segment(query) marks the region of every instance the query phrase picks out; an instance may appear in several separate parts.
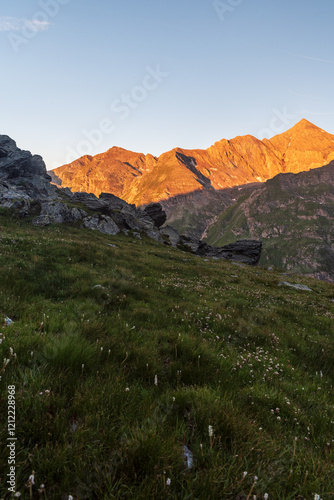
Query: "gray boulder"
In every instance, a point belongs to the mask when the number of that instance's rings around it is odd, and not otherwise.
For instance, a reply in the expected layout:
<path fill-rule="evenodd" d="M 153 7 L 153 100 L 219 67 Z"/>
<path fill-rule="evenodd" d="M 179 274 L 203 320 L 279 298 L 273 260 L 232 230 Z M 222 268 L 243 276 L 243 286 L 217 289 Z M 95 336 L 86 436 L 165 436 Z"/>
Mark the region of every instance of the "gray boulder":
<path fill-rule="evenodd" d="M 80 220 L 88 214 L 84 211 L 75 207 L 70 207 L 63 203 L 58 201 L 42 202 L 41 205 L 41 212 L 39 216 L 35 217 L 32 221 L 34 225 L 46 225 L 55 223 L 76 222 Z"/>
<path fill-rule="evenodd" d="M 85 217 L 82 221 L 83 226 L 89 229 L 96 230 L 102 233 L 111 235 L 115 235 L 119 233 L 120 229 L 111 217 L 102 215 L 95 215 L 93 216 Z"/>
<path fill-rule="evenodd" d="M 195 253 L 201 257 L 222 258 L 236 261 L 251 265 L 256 265 L 259 261 L 261 255 L 262 245 L 262 241 L 252 240 L 238 240 L 237 242 L 221 247 L 213 247 L 203 242 L 200 243 Z"/>
<path fill-rule="evenodd" d="M 72 201 L 77 201 L 83 204 L 88 208 L 91 210 L 96 211 L 102 213 L 106 215 L 108 214 L 108 210 L 107 209 L 108 205 L 105 201 L 101 200 L 91 193 L 79 192 L 75 192 L 72 197 Z"/>
<path fill-rule="evenodd" d="M 28 210 L 30 205 L 31 199 L 28 194 L 24 192 L 14 185 L 12 185 L 7 182 L 2 182 L 0 179 L 0 206 L 7 208 L 10 208 L 22 210 Z"/>
<path fill-rule="evenodd" d="M 148 205 L 147 205 L 145 209 L 144 210 L 149 217 L 153 220 L 156 226 L 156 227 L 160 228 L 166 221 L 167 217 L 166 213 L 163 209 L 162 205 L 159 203 L 152 203 Z"/>
<path fill-rule="evenodd" d="M 163 243 L 163 239 L 158 229 L 156 228 L 152 228 L 154 229 L 144 229 L 144 233 L 150 238 L 160 243 Z"/>
<path fill-rule="evenodd" d="M 196 254 L 199 247 L 201 243 L 200 241 L 192 239 L 193 238 L 183 235 L 181 236 L 180 237 L 180 242 L 179 247 L 180 245 L 181 249 L 185 249 L 185 250 Z"/>
<path fill-rule="evenodd" d="M 142 210 L 134 208 L 132 205 L 126 204 L 119 209 L 111 209 L 109 206 L 108 213 L 114 220 L 121 229 L 127 231 L 131 230 L 134 231 L 154 231 L 155 233 L 158 231 L 153 222 L 151 218 L 147 215 Z"/>
<path fill-rule="evenodd" d="M 56 192 L 56 187 L 50 184 L 51 177 L 47 173 L 44 161 L 41 156 L 33 155 L 28 151 L 24 151 L 18 148 L 12 139 L 4 135 L 0 135 L 0 182 L 9 184 L 32 199 L 37 199 L 48 197 L 57 197 Z"/>
<path fill-rule="evenodd" d="M 101 193 L 99 197 L 99 200 L 104 203 L 108 205 L 109 208 L 115 210 L 119 210 L 123 208 L 124 207 L 130 206 L 134 208 L 136 207 L 133 205 L 129 205 L 128 203 L 121 199 L 110 193 Z"/>
<path fill-rule="evenodd" d="M 160 233 L 165 241 L 171 245 L 171 246 L 176 247 L 180 244 L 180 236 L 177 230 L 172 227 L 168 225 L 160 229 Z"/>

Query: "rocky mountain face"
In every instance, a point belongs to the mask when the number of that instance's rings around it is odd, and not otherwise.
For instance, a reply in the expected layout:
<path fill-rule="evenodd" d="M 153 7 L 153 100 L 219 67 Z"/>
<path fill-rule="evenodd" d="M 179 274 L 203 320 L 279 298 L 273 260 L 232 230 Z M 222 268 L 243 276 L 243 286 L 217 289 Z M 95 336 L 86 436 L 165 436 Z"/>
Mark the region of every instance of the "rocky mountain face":
<path fill-rule="evenodd" d="M 50 183 L 51 177 L 46 173 L 46 169 L 43 159 L 39 156 L 32 156 L 30 152 L 20 150 L 14 141 L 7 136 L 0 135 L 0 207 L 11 210 L 12 214 L 30 218 L 31 222 L 37 226 L 70 222 L 79 224 L 83 227 L 111 235 L 115 235 L 121 232 L 141 239 L 143 234 L 160 243 L 169 245 L 203 256 L 232 259 L 249 264 L 254 265 L 259 261 L 262 246 L 261 242 L 247 241 L 232 243 L 226 250 L 205 245 L 201 241 L 182 236 L 174 229 L 168 226 L 160 231 L 159 228 L 166 222 L 166 215 L 160 204 L 149 204 L 144 211 L 109 193 L 101 193 L 98 199 L 94 194 L 82 192 L 73 193 L 68 189 L 59 189 Z"/>
<path fill-rule="evenodd" d="M 92 193 L 98 196 L 103 192 L 109 192 L 119 197 L 125 198 L 122 194 L 126 193 L 136 177 L 141 175 L 149 170 L 151 166 L 155 164 L 156 160 L 153 156 L 136 153 L 117 147 L 113 147 L 105 153 L 95 156 L 84 156 L 74 161 L 73 163 L 50 172 L 53 182 L 64 187 L 70 187 L 73 192 L 83 192 Z"/>
<path fill-rule="evenodd" d="M 177 148 L 163 154 L 158 158 L 151 155 L 145 155 L 114 147 L 105 153 L 94 156 L 86 156 L 52 171 L 53 181 L 64 187 L 68 187 L 75 191 L 84 191 L 98 195 L 102 192 L 110 192 L 128 202 L 141 206 L 154 202 L 162 202 L 166 206 L 169 219 L 173 211 L 170 200 L 177 197 L 179 203 L 185 197 L 199 192 L 203 198 L 210 198 L 213 193 L 236 186 L 265 181 L 280 173 L 304 171 L 323 166 L 334 159 L 334 135 L 329 134 L 318 127 L 303 119 L 288 131 L 271 139 L 261 141 L 249 135 L 235 138 L 231 140 L 223 139 L 206 150 L 188 150 Z"/>
<path fill-rule="evenodd" d="M 289 271 L 308 274 L 314 277 L 334 282 L 334 160 L 328 165 L 297 174 L 290 173 L 278 175 L 264 183 L 255 186 L 250 190 L 241 190 L 239 199 L 227 209 L 223 209 L 209 224 L 206 233 L 206 241 L 212 245 L 225 245 L 237 238 L 252 238 L 261 240 L 263 244 L 263 250 L 260 263 L 264 265 L 272 265 L 283 268 Z"/>

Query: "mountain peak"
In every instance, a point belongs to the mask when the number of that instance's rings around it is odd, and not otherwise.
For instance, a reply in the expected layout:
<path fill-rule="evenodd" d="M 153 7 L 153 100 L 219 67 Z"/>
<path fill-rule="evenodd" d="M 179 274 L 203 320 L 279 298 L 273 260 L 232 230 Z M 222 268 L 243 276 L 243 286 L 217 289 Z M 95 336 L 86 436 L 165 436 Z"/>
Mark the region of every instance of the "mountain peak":
<path fill-rule="evenodd" d="M 312 123 L 311 122 L 304 118 L 303 118 L 298 122 L 296 123 L 295 127 L 300 127 L 298 128 L 302 127 L 311 126 L 318 128 L 319 127 L 317 127 Z"/>
<path fill-rule="evenodd" d="M 309 122 L 306 118 L 302 118 L 301 120 L 288 130 L 269 139 L 269 142 L 275 146 L 279 146 L 282 147 L 284 142 L 290 143 L 291 140 L 299 142 L 302 142 L 308 139 L 319 141 L 319 148 L 326 148 L 329 144 L 323 145 L 324 140 L 331 143 L 334 136 L 330 134 L 324 130 L 313 123 Z"/>
<path fill-rule="evenodd" d="M 291 135 L 292 131 L 295 134 L 299 134 L 302 132 L 307 131 L 307 133 L 316 132 L 318 133 L 323 131 L 321 128 L 304 118 L 303 118 L 292 127 L 281 135 Z"/>

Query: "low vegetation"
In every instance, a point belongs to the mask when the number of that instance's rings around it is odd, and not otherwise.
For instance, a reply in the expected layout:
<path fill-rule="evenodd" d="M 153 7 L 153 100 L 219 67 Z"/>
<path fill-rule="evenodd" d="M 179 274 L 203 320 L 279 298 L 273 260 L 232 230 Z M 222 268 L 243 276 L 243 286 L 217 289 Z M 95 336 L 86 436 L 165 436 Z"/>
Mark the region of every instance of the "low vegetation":
<path fill-rule="evenodd" d="M 254 499 L 329 499 L 334 497 L 334 387 L 334 286 L 327 283 L 296 276 L 282 276 L 281 272 L 242 266 L 227 261 L 205 260 L 146 239 L 122 235 L 112 237 L 67 225 L 38 228 L 10 217 L 3 210 L 0 219 L 0 296 L 1 412 L 3 424 L 1 430 L 0 498 L 13 498 L 8 491 L 9 455 L 7 422 L 8 386 L 15 386 L 16 420 L 15 436 L 16 488 L 22 499 L 96 499 Z M 313 292 L 302 291 L 278 285 L 282 280 L 308 285 Z"/>
<path fill-rule="evenodd" d="M 264 266 L 276 266 L 289 271 L 321 278 L 333 282 L 334 278 L 333 272 L 334 254 L 331 242 L 334 236 L 333 225 L 334 204 L 332 195 L 333 189 L 331 181 L 318 183 L 312 180 L 313 171 L 296 175 L 291 181 L 295 182 L 295 186 L 284 185 L 284 177 L 278 176 L 257 187 L 250 193 L 238 199 L 235 204 L 223 211 L 213 219 L 206 232 L 206 241 L 213 246 L 223 246 L 237 239 L 256 239 L 263 241 L 263 246 L 260 264 Z M 329 172 L 328 167 L 322 167 L 319 174 Z M 301 182 L 303 178 L 305 183 Z"/>

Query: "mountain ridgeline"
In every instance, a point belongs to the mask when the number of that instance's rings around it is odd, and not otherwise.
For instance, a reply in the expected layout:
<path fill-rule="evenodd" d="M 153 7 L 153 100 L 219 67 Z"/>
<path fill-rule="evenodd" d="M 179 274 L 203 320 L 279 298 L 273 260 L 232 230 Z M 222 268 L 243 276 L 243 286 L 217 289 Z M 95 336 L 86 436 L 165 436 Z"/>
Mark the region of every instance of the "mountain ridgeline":
<path fill-rule="evenodd" d="M 323 166 L 334 160 L 334 135 L 329 134 L 304 119 L 290 130 L 271 139 L 261 141 L 250 135 L 235 138 L 231 140 L 223 139 L 206 150 L 188 150 L 176 148 L 157 157 L 136 153 L 116 147 L 95 156 L 85 156 L 69 164 L 54 169 L 51 173 L 55 182 L 64 187 L 68 187 L 75 191 L 85 191 L 99 196 L 103 192 L 110 192 L 128 202 L 139 206 L 155 202 L 167 201 L 176 196 L 187 195 L 197 191 L 216 191 L 250 183 L 263 182 L 281 173 L 296 173 Z"/>
<path fill-rule="evenodd" d="M 176 148 L 158 157 L 136 153 L 115 147 L 94 157 L 86 156 L 49 172 L 54 182 L 61 186 L 98 195 L 103 192 L 109 192 L 139 207 L 143 207 L 152 202 L 160 202 L 167 213 L 167 223 L 188 236 L 205 240 L 212 245 L 228 244 L 239 238 L 254 238 L 263 240 L 263 250 L 260 263 L 279 266 L 287 270 L 304 273 L 328 280 L 334 280 L 333 214 L 334 204 L 334 136 L 303 119 L 289 130 L 268 140 L 261 141 L 250 135 L 219 141 L 206 150 L 188 150 Z"/>

